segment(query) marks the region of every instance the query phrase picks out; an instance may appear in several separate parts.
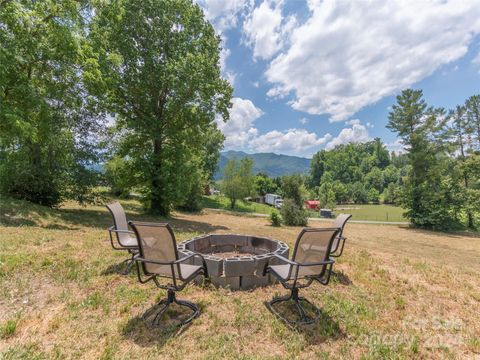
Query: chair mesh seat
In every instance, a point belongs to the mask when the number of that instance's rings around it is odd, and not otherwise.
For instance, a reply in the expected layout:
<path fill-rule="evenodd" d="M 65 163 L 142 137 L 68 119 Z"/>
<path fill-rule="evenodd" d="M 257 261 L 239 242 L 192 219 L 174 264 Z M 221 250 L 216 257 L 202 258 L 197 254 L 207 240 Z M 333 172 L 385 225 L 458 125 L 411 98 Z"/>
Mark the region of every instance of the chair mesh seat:
<path fill-rule="evenodd" d="M 153 274 L 158 274 L 158 275 L 171 277 L 172 273 L 170 265 L 163 265 L 149 264 L 149 272 Z M 181 277 L 185 279 L 190 277 L 196 272 L 197 272 L 203 267 L 199 266 L 186 264 L 180 264 Z M 176 264 L 173 266 L 174 270 L 176 279 L 180 279 L 180 274 L 178 274 L 178 268 Z"/>
<path fill-rule="evenodd" d="M 294 278 L 296 269 L 293 267 L 289 278 L 288 274 L 292 265 L 287 264 L 285 265 L 271 265 L 270 268 L 285 280 L 289 280 Z M 300 267 L 300 268 L 298 272 L 298 277 L 317 276 L 319 275 L 318 271 L 315 271 L 309 267 Z"/>
<path fill-rule="evenodd" d="M 137 237 L 132 236 L 128 235 L 130 236 L 124 236 L 121 242 L 122 245 L 126 247 L 138 247 L 138 242 L 136 238 Z"/>
<path fill-rule="evenodd" d="M 107 205 L 107 207 L 110 211 L 113 217 L 115 229 L 120 231 L 116 233 L 118 241 L 122 247 L 138 247 L 138 243 L 136 237 L 133 235 L 123 231 L 130 231 L 127 220 L 125 212 L 123 208 L 120 203 L 116 202 L 111 204 Z"/>

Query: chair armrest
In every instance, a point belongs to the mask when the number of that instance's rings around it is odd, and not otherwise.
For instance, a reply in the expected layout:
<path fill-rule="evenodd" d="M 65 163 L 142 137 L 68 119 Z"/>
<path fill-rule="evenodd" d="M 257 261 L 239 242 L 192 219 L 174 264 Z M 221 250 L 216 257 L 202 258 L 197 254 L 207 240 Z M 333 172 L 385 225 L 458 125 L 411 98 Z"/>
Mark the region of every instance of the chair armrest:
<path fill-rule="evenodd" d="M 135 260 L 138 261 L 146 263 L 148 263 L 160 265 L 173 265 L 177 263 L 177 261 L 166 261 L 148 260 L 141 257 L 136 257 Z"/>
<path fill-rule="evenodd" d="M 288 259 L 277 254 L 274 254 L 273 256 L 291 265 L 298 266 L 315 266 L 332 264 L 336 261 L 332 259 L 330 259 L 325 261 L 310 263 L 301 263 Z"/>
<path fill-rule="evenodd" d="M 113 249 L 118 250 L 132 249 L 130 248 L 132 247 L 126 247 L 122 245 L 119 241 L 118 237 L 118 233 L 124 233 L 133 234 L 135 233 L 129 230 L 121 230 L 115 229 L 115 227 L 114 226 L 110 226 L 108 229 L 110 239 L 111 243 Z M 116 233 L 116 238 L 115 244 L 113 239 L 112 233 Z M 115 245 L 116 242 L 117 245 Z"/>
<path fill-rule="evenodd" d="M 194 253 L 181 258 L 174 262 L 174 264 L 179 264 L 193 257 L 195 257 L 197 256 L 201 258 L 204 271 L 204 276 L 207 277 L 208 277 L 208 270 L 205 259 L 204 258 L 201 254 L 197 253 Z"/>
<path fill-rule="evenodd" d="M 335 260 L 331 259 L 328 260 L 319 262 L 311 263 L 297 263 L 299 267 L 300 266 L 307 266 L 305 267 L 312 266 L 327 265 L 332 264 L 332 266 L 335 262 Z"/>
<path fill-rule="evenodd" d="M 180 264 L 185 261 L 193 257 L 198 256 L 202 258 L 204 273 L 205 276 L 208 277 L 208 272 L 205 260 L 202 255 L 198 254 L 191 254 L 187 256 L 179 259 L 175 261 L 166 261 L 148 260 L 138 256 L 134 258 L 136 262 L 137 261 L 145 263 L 149 263 L 159 265 L 167 265 L 171 266 L 172 278 L 175 279 L 175 275 L 174 266 L 177 266 L 178 275 L 182 281 L 187 280 L 181 276 Z"/>
<path fill-rule="evenodd" d="M 331 268 L 335 262 L 335 260 L 331 259 L 323 261 L 317 262 L 305 263 L 301 263 L 288 259 L 277 254 L 274 254 L 274 258 L 275 257 L 290 265 L 290 267 L 287 280 L 288 279 L 290 279 L 292 275 L 292 272 L 294 265 L 295 267 L 294 281 L 296 282 L 298 277 L 298 274 L 300 267 L 321 266 L 322 265 L 330 265 L 330 270 Z M 265 275 L 270 265 L 268 265 L 264 271 L 264 275 Z"/>
<path fill-rule="evenodd" d="M 121 233 L 136 234 L 134 232 L 130 230 L 125 230 L 117 229 L 116 230 L 114 226 L 112 226 L 108 228 L 109 233 L 110 232 Z"/>
<path fill-rule="evenodd" d="M 291 265 L 299 265 L 299 263 L 282 256 L 278 254 L 273 254 L 273 258 L 274 257 L 282 261 Z"/>
<path fill-rule="evenodd" d="M 343 253 L 344 248 L 346 239 L 347 238 L 343 236 L 339 236 L 338 239 L 339 239 L 337 245 L 336 249 L 335 249 L 329 254 L 333 257 L 340 257 Z M 341 246 L 340 246 L 340 242 L 342 242 Z M 340 248 L 340 251 L 339 249 Z"/>

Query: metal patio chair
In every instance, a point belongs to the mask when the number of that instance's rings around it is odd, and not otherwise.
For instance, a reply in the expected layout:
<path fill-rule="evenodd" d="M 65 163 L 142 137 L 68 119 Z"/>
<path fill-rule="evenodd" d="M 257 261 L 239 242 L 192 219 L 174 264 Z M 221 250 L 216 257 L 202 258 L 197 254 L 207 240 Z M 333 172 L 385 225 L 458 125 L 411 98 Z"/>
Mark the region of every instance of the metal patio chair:
<path fill-rule="evenodd" d="M 346 239 L 343 235 L 343 231 L 347 221 L 353 216 L 349 214 L 339 214 L 334 221 L 332 225 L 333 228 L 339 228 L 340 230 L 339 234 L 335 238 L 333 242 L 330 256 L 335 257 L 340 257 L 343 253 L 344 248 Z"/>
<path fill-rule="evenodd" d="M 330 254 L 333 242 L 341 229 L 336 228 L 305 228 L 298 235 L 291 260 L 275 254 L 275 258 L 285 264 L 275 265 L 268 265 L 265 270 L 265 273 L 269 273 L 276 277 L 286 289 L 291 290 L 291 294 L 287 296 L 279 297 L 272 299 L 267 305 L 271 312 L 283 320 L 290 324 L 310 324 L 316 322 L 319 318 L 321 314 L 319 309 L 317 308 L 306 299 L 298 295 L 299 289 L 310 286 L 314 280 L 326 286 L 329 282 L 334 260 L 330 258 Z M 274 304 L 293 300 L 294 304 L 299 316 L 300 320 L 290 320 L 286 318 L 274 309 Z M 314 307 L 316 312 L 314 317 L 309 317 L 301 303 L 303 301 Z"/>
<path fill-rule="evenodd" d="M 129 229 L 125 211 L 119 202 L 116 202 L 106 205 L 112 216 L 114 225 L 108 229 L 111 243 L 113 249 L 127 251 L 132 257 L 123 261 L 127 264 L 126 269 L 122 272 L 123 276 L 128 274 L 133 266 L 135 257 L 138 253 L 139 249 L 137 239 L 133 231 Z M 116 242 L 114 241 L 114 236 L 116 240 Z"/>
<path fill-rule="evenodd" d="M 188 283 L 200 275 L 208 277 L 207 269 L 205 261 L 202 255 L 195 253 L 179 259 L 175 237 L 172 228 L 166 223 L 151 223 L 129 222 L 136 235 L 139 245 L 139 256 L 135 258 L 139 283 L 143 284 L 153 280 L 158 288 L 167 290 L 167 298 L 163 299 L 143 315 L 143 319 L 147 319 L 153 313 L 157 305 L 162 305 L 152 322 L 152 326 L 158 326 L 162 316 L 167 310 L 171 303 L 175 303 L 180 306 L 184 306 L 192 310 L 192 314 L 178 325 L 184 325 L 190 322 L 199 315 L 200 311 L 196 304 L 186 301 L 176 299 L 175 293 L 182 290 Z M 198 256 L 202 262 L 202 266 L 192 265 L 184 262 L 191 262 L 190 258 Z M 164 283 L 160 283 L 159 278 L 167 278 L 171 280 Z"/>

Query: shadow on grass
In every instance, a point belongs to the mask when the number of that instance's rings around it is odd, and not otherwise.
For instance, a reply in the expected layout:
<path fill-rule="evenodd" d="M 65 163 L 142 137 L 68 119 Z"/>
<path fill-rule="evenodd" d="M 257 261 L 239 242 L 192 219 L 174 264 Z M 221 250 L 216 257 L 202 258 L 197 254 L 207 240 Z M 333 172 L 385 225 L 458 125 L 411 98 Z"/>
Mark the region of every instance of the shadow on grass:
<path fill-rule="evenodd" d="M 352 282 L 350 278 L 342 271 L 338 271 L 334 272 L 332 270 L 331 279 L 332 281 L 338 283 L 342 284 L 347 286 L 352 284 Z"/>
<path fill-rule="evenodd" d="M 25 226 L 37 226 L 49 229 L 72 230 L 78 230 L 79 227 L 91 227 L 105 229 L 112 225 L 112 219 L 107 209 L 80 208 L 76 209 L 52 209 L 23 201 L 20 201 L 8 198 L 1 198 L 0 213 L 0 225 L 12 227 Z M 207 233 L 222 229 L 229 229 L 224 226 L 215 226 L 205 222 L 163 217 L 140 213 L 142 209 L 140 204 L 126 202 L 122 202 L 127 214 L 128 219 L 134 221 L 169 222 L 173 227 L 175 231 L 184 232 L 192 232 Z M 41 223 L 49 223 L 46 225 Z"/>
<path fill-rule="evenodd" d="M 110 275 L 114 274 L 121 275 L 129 275 L 135 273 L 136 273 L 136 266 L 132 266 L 128 274 L 125 274 L 124 272 L 128 266 L 127 261 L 130 260 L 129 258 L 120 262 L 109 265 L 108 267 L 101 272 L 101 275 Z"/>
<path fill-rule="evenodd" d="M 192 322 L 182 326 L 177 326 L 185 319 L 192 313 L 189 309 L 185 309 L 174 304 L 171 305 L 168 310 L 163 316 L 158 327 L 152 326 L 152 321 L 158 311 L 163 306 L 156 304 L 148 309 L 142 314 L 135 317 L 129 320 L 122 330 L 123 336 L 133 341 L 139 346 L 146 347 L 157 346 L 162 347 L 170 338 L 178 336 L 187 330 L 192 323 Z M 146 314 L 150 314 L 145 320 L 144 317 Z"/>
<path fill-rule="evenodd" d="M 337 340 L 345 338 L 346 334 L 341 329 L 337 321 L 336 321 L 326 312 L 322 308 L 318 308 L 314 305 L 310 303 L 302 302 L 303 307 L 309 317 L 313 318 L 318 311 L 319 315 L 318 320 L 312 324 L 292 324 L 284 320 L 286 319 L 292 321 L 298 319 L 298 314 L 295 309 L 293 300 L 276 305 L 275 309 L 283 319 L 272 312 L 273 315 L 290 329 L 302 334 L 307 342 L 312 345 L 321 344 L 328 340 Z"/>

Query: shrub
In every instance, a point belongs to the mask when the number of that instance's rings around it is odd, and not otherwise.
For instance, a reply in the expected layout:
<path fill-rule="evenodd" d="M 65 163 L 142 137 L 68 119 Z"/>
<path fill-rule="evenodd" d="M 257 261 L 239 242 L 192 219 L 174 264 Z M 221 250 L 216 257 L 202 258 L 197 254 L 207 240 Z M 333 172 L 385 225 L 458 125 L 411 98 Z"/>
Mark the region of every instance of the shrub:
<path fill-rule="evenodd" d="M 205 182 L 199 181 L 194 183 L 193 182 L 191 189 L 187 195 L 185 200 L 178 208 L 185 211 L 194 212 L 199 212 L 203 207 L 202 195 L 203 195 L 204 188 L 202 184 Z"/>
<path fill-rule="evenodd" d="M 303 207 L 299 206 L 291 199 L 285 199 L 282 206 L 281 211 L 282 218 L 285 225 L 294 226 L 306 226 L 308 221 L 308 217 L 307 213 Z"/>
<path fill-rule="evenodd" d="M 281 218 L 277 211 L 272 211 L 269 218 L 270 221 L 272 226 L 278 227 L 281 226 Z"/>

